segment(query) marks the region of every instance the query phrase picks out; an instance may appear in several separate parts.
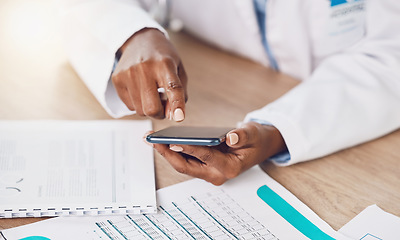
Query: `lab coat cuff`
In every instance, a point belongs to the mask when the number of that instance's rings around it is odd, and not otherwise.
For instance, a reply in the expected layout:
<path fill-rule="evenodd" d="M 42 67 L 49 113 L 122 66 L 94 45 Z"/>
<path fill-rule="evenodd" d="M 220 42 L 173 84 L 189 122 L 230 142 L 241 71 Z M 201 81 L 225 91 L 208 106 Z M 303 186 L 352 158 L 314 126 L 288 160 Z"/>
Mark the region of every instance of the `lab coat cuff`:
<path fill-rule="evenodd" d="M 119 61 L 117 53 L 121 46 L 133 35 L 137 32 L 145 28 L 152 28 L 157 29 L 163 33 L 168 39 L 169 37 L 167 31 L 163 28 L 154 20 L 148 16 L 148 14 L 141 9 L 136 9 L 137 13 L 136 17 L 141 24 L 135 24 L 129 28 L 121 32 L 125 33 L 117 40 L 113 42 L 116 44 L 112 46 L 112 50 L 115 54 L 114 65 L 110 75 L 104 95 L 105 99 L 105 105 L 104 107 L 108 114 L 114 118 L 120 118 L 129 115 L 136 114 L 136 111 L 129 110 L 119 97 L 117 92 L 111 80 L 111 76 L 115 69 L 116 65 Z M 119 33 L 121 31 L 118 26 Z"/>
<path fill-rule="evenodd" d="M 164 33 L 164 35 L 168 38 L 168 34 L 165 29 L 160 26 L 157 22 L 150 17 L 148 15 L 145 11 L 136 7 L 134 17 L 130 16 L 130 18 L 135 18 L 129 20 L 130 24 L 118 25 L 115 30 L 118 30 L 118 33 L 107 35 L 110 38 L 116 37 L 114 39 L 110 39 L 109 43 L 113 43 L 110 46 L 111 50 L 114 54 L 115 58 L 113 68 L 110 74 L 110 77 L 107 83 L 107 86 L 104 93 L 105 103 L 104 107 L 108 114 L 114 118 L 119 118 L 124 116 L 131 115 L 137 112 L 129 110 L 126 106 L 120 99 L 115 88 L 114 87 L 111 80 L 111 75 L 114 71 L 118 60 L 117 57 L 117 53 L 121 46 L 133 35 L 137 32 L 145 28 L 154 28 Z"/>
<path fill-rule="evenodd" d="M 142 9 L 137 6 L 128 4 L 121 2 L 116 2 L 112 4 L 108 1 L 97 1 L 78 4 L 66 11 L 62 19 L 67 38 L 66 44 L 69 54 L 69 58 L 72 65 L 96 98 L 109 115 L 113 117 L 120 117 L 134 113 L 127 108 L 118 97 L 110 79 L 117 51 L 133 34 L 144 28 L 155 28 L 161 31 L 168 37 L 167 32 Z"/>

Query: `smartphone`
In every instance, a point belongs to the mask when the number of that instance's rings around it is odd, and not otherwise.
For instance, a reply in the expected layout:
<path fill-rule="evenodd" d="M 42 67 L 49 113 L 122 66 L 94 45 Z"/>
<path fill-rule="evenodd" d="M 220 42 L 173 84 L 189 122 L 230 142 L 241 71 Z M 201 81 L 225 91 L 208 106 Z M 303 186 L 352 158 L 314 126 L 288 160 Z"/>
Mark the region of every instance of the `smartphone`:
<path fill-rule="evenodd" d="M 174 144 L 193 145 L 212 146 L 216 146 L 220 144 L 225 141 L 225 135 L 234 128 L 214 127 L 205 127 L 183 126 L 172 126 L 148 135 L 146 138 L 147 141 L 151 143 L 164 144 Z"/>

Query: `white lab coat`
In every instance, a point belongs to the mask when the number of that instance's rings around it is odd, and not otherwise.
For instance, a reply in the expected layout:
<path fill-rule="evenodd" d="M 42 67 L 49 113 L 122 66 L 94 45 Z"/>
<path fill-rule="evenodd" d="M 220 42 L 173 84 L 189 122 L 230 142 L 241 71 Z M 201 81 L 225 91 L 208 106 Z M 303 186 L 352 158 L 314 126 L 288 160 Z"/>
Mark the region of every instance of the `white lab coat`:
<path fill-rule="evenodd" d="M 320 157 L 351 146 L 379 137 L 400 127 L 400 0 L 346 0 L 349 2 L 336 5 L 327 0 L 267 0 L 267 36 L 268 42 L 281 71 L 299 79 L 303 82 L 279 99 L 263 108 L 248 114 L 245 121 L 254 120 L 269 122 L 279 129 L 287 145 L 290 155 L 290 161 L 280 164 L 287 165 Z M 110 115 L 118 117 L 132 113 L 121 102 L 109 80 L 117 50 L 133 33 L 145 27 L 154 27 L 166 32 L 140 8 L 140 4 L 127 0 L 67 0 L 63 10 L 63 19 L 70 62 L 97 99 Z M 268 66 L 269 62 L 261 40 L 252 1 L 245 0 L 172 0 L 172 15 L 183 22 L 185 30 L 219 47 Z M 339 3 L 345 0 L 331 0 Z"/>

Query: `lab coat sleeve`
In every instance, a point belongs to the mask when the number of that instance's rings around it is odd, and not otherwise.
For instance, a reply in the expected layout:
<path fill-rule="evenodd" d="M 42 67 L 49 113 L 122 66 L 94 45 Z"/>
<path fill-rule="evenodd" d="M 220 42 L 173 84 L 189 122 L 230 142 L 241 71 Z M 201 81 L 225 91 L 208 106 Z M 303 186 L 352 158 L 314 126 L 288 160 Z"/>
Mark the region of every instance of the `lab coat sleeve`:
<path fill-rule="evenodd" d="M 366 10 L 366 35 L 360 42 L 345 51 L 333 55 L 327 58 L 316 68 L 311 77 L 272 103 L 247 115 L 245 121 L 258 120 L 267 121 L 279 129 L 286 143 L 290 156 L 290 160 L 276 164 L 282 165 L 288 165 L 307 160 L 318 158 L 349 147 L 377 138 L 393 131 L 400 127 L 400 27 L 400 1 L 394 0 L 369 0 Z"/>
<path fill-rule="evenodd" d="M 145 10 L 141 8 L 139 2 L 122 0 L 66 0 L 64 1 L 59 1 L 61 24 L 68 56 L 71 64 L 79 76 L 84 82 L 99 102 L 110 115 L 114 117 L 119 117 L 135 113 L 127 108 L 119 98 L 110 80 L 110 78 L 115 60 L 116 53 L 126 40 L 136 32 L 144 28 L 156 28 L 163 32 L 167 35 L 166 31 L 156 22 L 149 16 Z"/>

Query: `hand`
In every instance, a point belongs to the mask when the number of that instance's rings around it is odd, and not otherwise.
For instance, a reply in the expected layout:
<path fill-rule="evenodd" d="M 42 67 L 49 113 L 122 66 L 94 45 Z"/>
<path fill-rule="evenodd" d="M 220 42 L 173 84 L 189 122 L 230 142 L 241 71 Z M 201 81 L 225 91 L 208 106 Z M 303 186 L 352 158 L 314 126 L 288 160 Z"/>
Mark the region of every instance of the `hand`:
<path fill-rule="evenodd" d="M 183 121 L 185 116 L 185 103 L 187 100 L 187 77 L 181 61 L 175 49 L 162 32 L 156 29 L 145 28 L 135 34 L 121 47 L 120 52 L 121 56 L 119 61 L 112 76 L 112 81 L 117 92 L 120 98 L 130 110 L 136 110 L 136 113 L 142 116 L 149 116 L 155 118 L 161 119 L 167 116 L 170 120 Z M 157 88 L 165 88 L 167 96 L 167 101 L 162 101 Z"/>
<path fill-rule="evenodd" d="M 229 179 L 236 177 L 241 173 L 255 165 L 260 163 L 275 154 L 285 150 L 286 146 L 282 137 L 277 129 L 272 126 L 265 126 L 254 122 L 246 123 L 243 127 L 230 131 L 226 136 L 226 142 L 216 147 L 210 147 L 187 145 L 173 145 L 153 144 L 154 148 L 179 172 L 195 177 L 203 179 L 215 185 L 220 185 Z"/>

